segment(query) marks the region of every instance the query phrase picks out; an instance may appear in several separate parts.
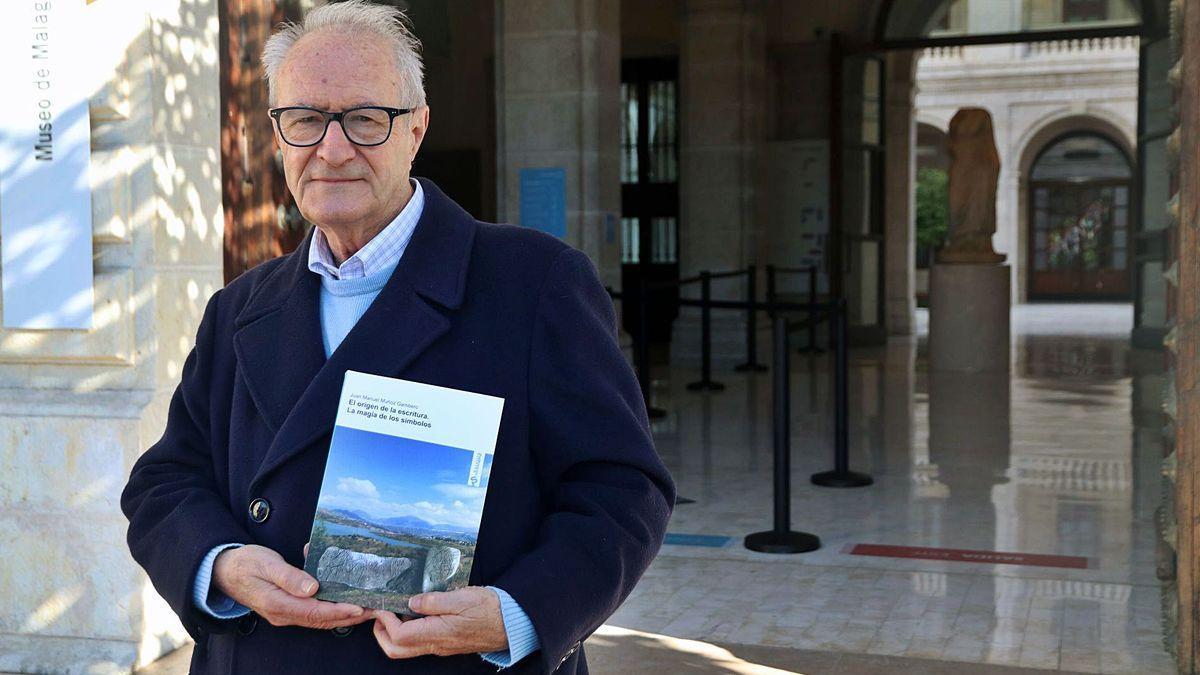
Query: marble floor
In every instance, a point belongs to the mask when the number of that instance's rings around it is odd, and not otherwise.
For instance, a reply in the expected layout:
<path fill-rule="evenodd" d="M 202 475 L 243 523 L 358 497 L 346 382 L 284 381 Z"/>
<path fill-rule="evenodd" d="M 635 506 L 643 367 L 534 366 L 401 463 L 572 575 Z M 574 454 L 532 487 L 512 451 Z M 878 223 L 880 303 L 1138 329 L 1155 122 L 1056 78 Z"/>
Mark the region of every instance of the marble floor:
<path fill-rule="evenodd" d="M 1160 504 L 1162 452 L 1150 389 L 1161 388 L 1160 356 L 1130 350 L 1131 307 L 1116 305 L 1025 305 L 1014 310 L 1013 375 L 948 375 L 927 372 L 925 338 L 894 339 L 885 347 L 852 351 L 850 369 L 850 464 L 876 480 L 870 488 L 820 488 L 809 483 L 811 473 L 832 469 L 832 384 L 828 357 L 793 356 L 791 367 L 792 528 L 819 535 L 823 546 L 810 554 L 776 555 L 751 552 L 741 545 L 745 534 L 772 528 L 772 473 L 771 375 L 715 370 L 726 391 L 704 394 L 686 391 L 696 371 L 663 368 L 655 372 L 655 403 L 670 413 L 653 426 L 658 447 L 688 502 L 677 506 L 669 529 L 684 544 L 667 544 L 634 592 L 610 621 L 608 629 L 710 644 L 781 648 L 846 657 L 917 659 L 929 663 L 979 664 L 1092 673 L 1173 673 L 1175 666 L 1162 645 L 1160 585 L 1155 576 L 1154 509 Z M 1086 557 L 1086 569 L 850 555 L 853 544 L 881 544 Z"/>

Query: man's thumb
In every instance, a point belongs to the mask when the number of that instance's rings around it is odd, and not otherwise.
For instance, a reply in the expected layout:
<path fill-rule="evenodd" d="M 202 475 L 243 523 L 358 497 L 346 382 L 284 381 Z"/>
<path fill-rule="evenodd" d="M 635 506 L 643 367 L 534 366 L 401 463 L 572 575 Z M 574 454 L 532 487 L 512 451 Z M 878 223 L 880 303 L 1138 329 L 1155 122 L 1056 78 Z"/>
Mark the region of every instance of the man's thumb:
<path fill-rule="evenodd" d="M 428 592 L 412 596 L 409 601 L 409 608 L 416 613 L 426 615 L 453 614 L 458 613 L 471 606 L 473 602 L 462 592 L 466 589 L 460 589 L 456 591 L 440 592 Z"/>
<path fill-rule="evenodd" d="M 295 597 L 311 597 L 318 588 L 318 582 L 310 575 L 301 570 L 281 562 L 276 568 L 275 578 L 271 581 L 284 590 Z"/>

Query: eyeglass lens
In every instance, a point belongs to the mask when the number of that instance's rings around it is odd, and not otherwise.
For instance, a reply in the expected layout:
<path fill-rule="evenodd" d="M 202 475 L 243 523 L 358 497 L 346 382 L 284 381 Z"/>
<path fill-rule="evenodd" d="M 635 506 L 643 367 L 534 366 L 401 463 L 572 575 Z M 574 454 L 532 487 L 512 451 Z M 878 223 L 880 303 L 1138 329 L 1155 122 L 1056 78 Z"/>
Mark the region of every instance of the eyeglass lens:
<path fill-rule="evenodd" d="M 371 145 L 383 143 L 390 133 L 391 121 L 390 115 L 384 110 L 372 108 L 364 108 L 347 111 L 341 119 L 343 128 L 349 140 L 357 144 Z M 326 129 L 326 117 L 316 110 L 300 109 L 289 109 L 281 112 L 278 119 L 281 134 L 287 142 L 299 145 L 308 145 L 318 143 Z"/>

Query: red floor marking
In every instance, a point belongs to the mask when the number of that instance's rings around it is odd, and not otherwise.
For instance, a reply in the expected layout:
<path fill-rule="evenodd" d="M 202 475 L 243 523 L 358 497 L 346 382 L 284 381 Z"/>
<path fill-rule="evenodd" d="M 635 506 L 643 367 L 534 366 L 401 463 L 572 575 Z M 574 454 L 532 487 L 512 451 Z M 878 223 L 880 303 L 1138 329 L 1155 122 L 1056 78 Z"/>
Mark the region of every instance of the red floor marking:
<path fill-rule="evenodd" d="M 1005 564 L 1083 569 L 1089 568 L 1089 559 L 1085 557 L 1054 555 L 1014 553 L 991 551 L 867 544 L 853 544 L 845 552 L 854 555 L 954 561 L 993 564 Z"/>

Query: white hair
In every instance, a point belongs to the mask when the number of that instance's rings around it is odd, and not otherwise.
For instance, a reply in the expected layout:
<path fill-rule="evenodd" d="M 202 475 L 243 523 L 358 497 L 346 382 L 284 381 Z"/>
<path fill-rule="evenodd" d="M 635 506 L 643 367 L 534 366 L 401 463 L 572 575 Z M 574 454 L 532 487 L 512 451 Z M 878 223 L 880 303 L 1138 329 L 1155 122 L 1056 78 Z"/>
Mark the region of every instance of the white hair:
<path fill-rule="evenodd" d="M 307 13 L 301 23 L 285 22 L 267 40 L 263 48 L 262 61 L 268 85 L 269 101 L 273 106 L 276 100 L 277 78 L 288 53 L 301 38 L 311 33 L 336 30 L 345 31 L 354 36 L 373 35 L 383 38 L 392 47 L 400 77 L 402 106 L 418 108 L 426 105 L 420 42 L 413 34 L 410 23 L 403 10 L 396 7 L 372 4 L 364 0 L 348 0 L 318 7 Z"/>

